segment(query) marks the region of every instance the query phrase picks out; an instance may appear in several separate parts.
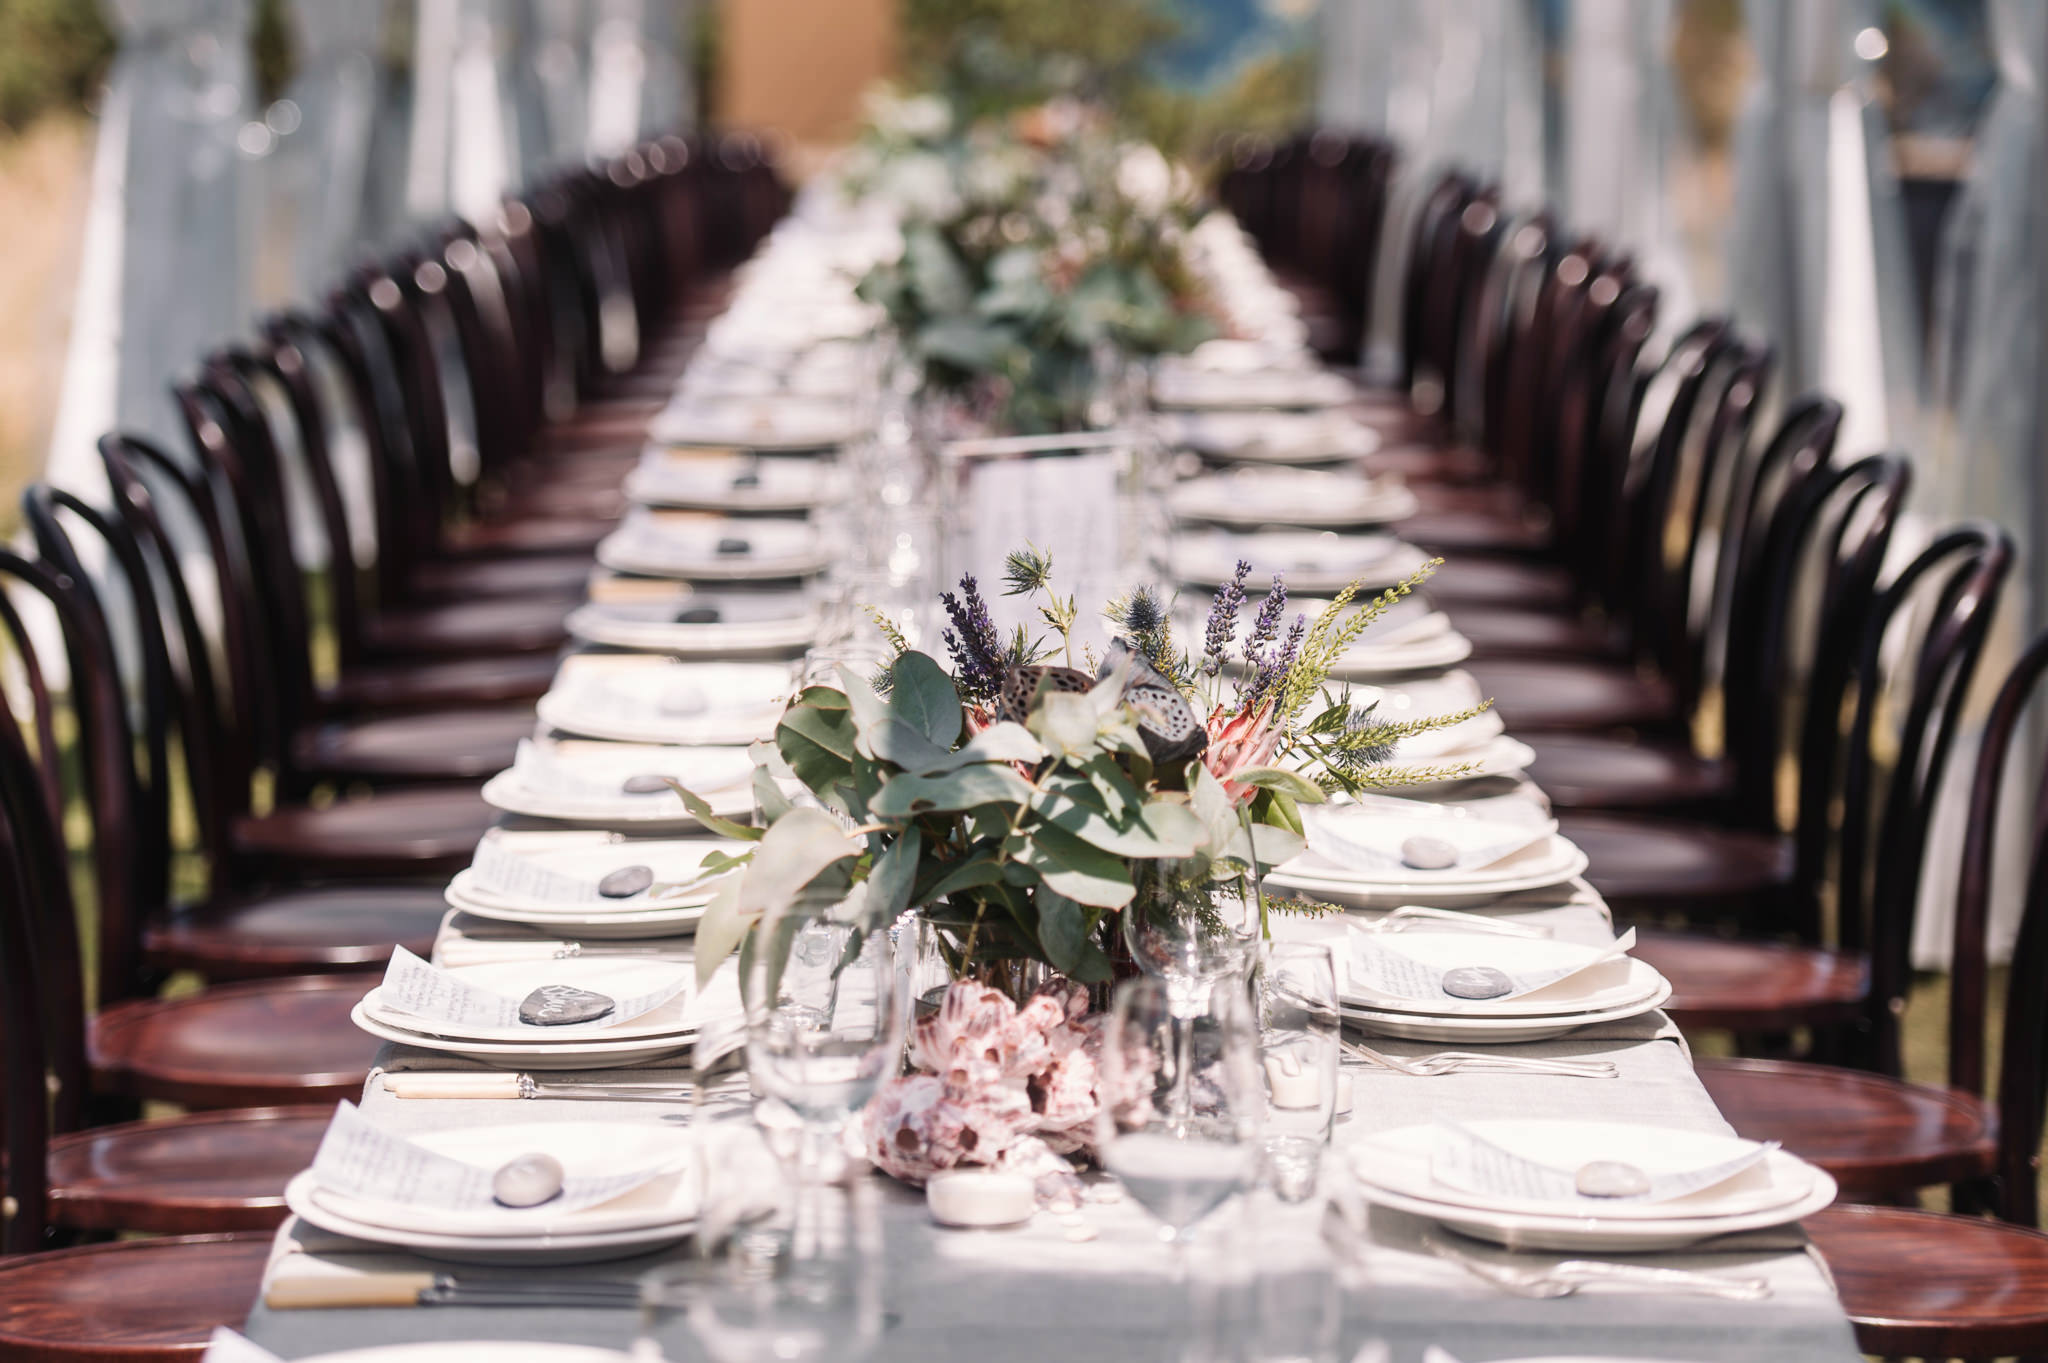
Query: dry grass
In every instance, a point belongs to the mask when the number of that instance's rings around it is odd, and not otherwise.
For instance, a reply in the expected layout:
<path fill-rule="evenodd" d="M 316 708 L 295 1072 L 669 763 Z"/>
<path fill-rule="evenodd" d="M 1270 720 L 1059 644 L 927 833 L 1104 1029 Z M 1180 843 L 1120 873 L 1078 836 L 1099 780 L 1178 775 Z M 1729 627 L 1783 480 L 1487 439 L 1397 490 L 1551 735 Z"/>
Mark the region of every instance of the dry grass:
<path fill-rule="evenodd" d="M 0 247 L 0 528 L 12 529 L 19 489 L 41 472 L 60 388 L 87 196 L 93 127 L 80 117 L 50 115 L 15 136 L 0 135 Z"/>

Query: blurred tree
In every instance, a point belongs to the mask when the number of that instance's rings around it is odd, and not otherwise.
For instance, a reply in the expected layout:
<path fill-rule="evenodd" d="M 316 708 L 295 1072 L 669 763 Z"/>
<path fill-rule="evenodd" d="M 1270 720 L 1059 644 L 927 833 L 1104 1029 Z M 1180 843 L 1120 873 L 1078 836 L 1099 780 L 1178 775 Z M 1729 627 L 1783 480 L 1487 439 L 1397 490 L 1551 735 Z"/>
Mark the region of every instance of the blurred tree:
<path fill-rule="evenodd" d="M 296 66 L 294 37 L 287 11 L 287 0 L 256 0 L 249 41 L 251 62 L 256 83 L 259 108 L 266 108 L 282 96 L 289 84 Z"/>
<path fill-rule="evenodd" d="M 83 108 L 98 85 L 114 50 L 114 38 L 93 0 L 0 0 L 0 127 L 18 131 L 49 108 Z"/>
<path fill-rule="evenodd" d="M 903 0 L 901 19 L 903 70 L 914 84 L 943 91 L 971 116 L 998 113 L 1066 93 L 1117 103 L 1145 84 L 1147 56 L 1178 35 L 1182 27 L 1165 0 Z"/>

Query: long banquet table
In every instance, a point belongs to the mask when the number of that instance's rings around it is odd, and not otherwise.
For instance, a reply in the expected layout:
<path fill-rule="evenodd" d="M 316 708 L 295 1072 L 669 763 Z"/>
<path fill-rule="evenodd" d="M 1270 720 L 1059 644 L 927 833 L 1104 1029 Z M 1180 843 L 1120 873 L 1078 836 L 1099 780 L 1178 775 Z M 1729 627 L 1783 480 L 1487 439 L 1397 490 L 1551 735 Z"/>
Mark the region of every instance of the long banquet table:
<path fill-rule="evenodd" d="M 1339 1260 L 1320 1231 L 1321 1199 L 1289 1208 L 1263 1193 L 1207 1231 L 1207 1262 L 1223 1283 L 1225 1310 L 1243 1308 L 1259 1278 L 1332 1279 L 1342 1299 L 1336 1359 L 1379 1357 L 1409 1363 L 1436 1345 L 1465 1363 L 1562 1355 L 1736 1363 L 1811 1363 L 1858 1358 L 1851 1330 L 1819 1259 L 1793 1227 L 1752 1235 L 1690 1253 L 1640 1256 L 1635 1261 L 1769 1279 L 1772 1296 L 1754 1304 L 1631 1289 L 1596 1289 L 1542 1301 L 1510 1295 L 1423 1249 L 1421 1219 L 1374 1207 L 1363 1244 Z M 1131 1202 L 1085 1204 L 1092 1239 L 1047 1213 L 1011 1231 L 960 1231 L 937 1228 L 917 1192 L 869 1174 L 880 1202 L 885 1261 L 880 1359 L 1102 1363 L 1154 1356 L 1185 1300 L 1152 1223 Z M 1511 1054 L 1613 1060 L 1620 1078 L 1597 1080 L 1491 1073 L 1414 1078 L 1346 1059 L 1355 1097 L 1323 1168 L 1326 1181 L 1344 1178 L 1344 1148 L 1374 1133 L 1442 1118 L 1543 1117 L 1626 1120 L 1700 1131 L 1728 1130 L 1694 1071 L 1685 1041 L 1660 1013 L 1550 1041 L 1501 1047 Z M 633 1309 L 442 1307 L 272 1310 L 258 1303 L 245 1326 L 254 1341 L 286 1359 L 393 1342 L 505 1339 L 628 1347 L 638 1323 Z M 451 1058 L 387 1045 L 361 1101 L 374 1123 L 402 1134 L 515 1120 L 665 1125 L 689 1103 L 393 1098 L 380 1076 L 409 1068 L 462 1069 Z M 440 1267 L 387 1248 L 343 1239 L 291 1219 L 278 1232 L 272 1275 L 432 1270 Z M 1550 927 L 1557 937 L 1599 944 L 1613 939 L 1606 908 L 1583 881 L 1500 904 L 1490 912 Z M 567 1279 L 635 1274 L 688 1248 L 634 1260 L 552 1270 Z M 666 1079 L 687 1090 L 685 1068 L 561 1075 L 565 1080 Z M 1398 1057 L 1441 1047 L 1382 1039 L 1373 1044 Z M 727 1083 L 709 1109 L 737 1110 L 745 1090 Z M 1547 1256 L 1484 1251 L 1503 1261 L 1542 1264 Z"/>

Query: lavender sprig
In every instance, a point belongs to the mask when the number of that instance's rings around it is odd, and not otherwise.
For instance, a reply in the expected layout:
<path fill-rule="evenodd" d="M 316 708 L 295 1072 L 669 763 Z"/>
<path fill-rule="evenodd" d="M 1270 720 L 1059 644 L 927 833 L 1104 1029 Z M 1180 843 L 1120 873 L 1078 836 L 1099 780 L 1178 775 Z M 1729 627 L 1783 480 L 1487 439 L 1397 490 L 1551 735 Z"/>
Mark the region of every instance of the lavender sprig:
<path fill-rule="evenodd" d="M 1277 573 L 1273 576 L 1271 587 L 1255 617 L 1253 627 L 1245 646 L 1247 660 L 1266 648 L 1278 637 L 1279 624 L 1287 603 L 1287 594 L 1283 575 Z"/>
<path fill-rule="evenodd" d="M 960 578 L 961 595 L 942 591 L 941 600 L 954 628 L 943 631 L 942 637 L 954 662 L 958 690 L 968 699 L 984 703 L 992 701 L 1000 692 L 1004 670 L 1004 647 L 973 574 Z"/>
<path fill-rule="evenodd" d="M 1245 599 L 1245 582 L 1252 568 L 1250 561 L 1239 559 L 1232 579 L 1221 587 L 1216 594 L 1207 619 L 1200 670 L 1210 678 L 1218 675 L 1223 665 L 1228 661 L 1230 648 L 1234 642 L 1239 611 Z"/>
<path fill-rule="evenodd" d="M 1247 651 L 1247 661 L 1253 669 L 1251 679 L 1241 692 L 1241 707 L 1247 710 L 1256 707 L 1276 691 L 1297 660 L 1308 627 L 1306 616 L 1298 613 L 1282 644 L 1268 652 L 1254 655 Z"/>

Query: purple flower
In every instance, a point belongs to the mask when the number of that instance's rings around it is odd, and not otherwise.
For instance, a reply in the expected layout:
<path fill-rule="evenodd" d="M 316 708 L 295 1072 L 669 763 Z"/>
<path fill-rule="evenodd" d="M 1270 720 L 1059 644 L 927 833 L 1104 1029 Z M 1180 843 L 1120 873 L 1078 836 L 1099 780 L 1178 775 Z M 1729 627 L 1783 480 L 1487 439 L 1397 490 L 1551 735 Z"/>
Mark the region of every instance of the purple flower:
<path fill-rule="evenodd" d="M 1240 687 L 1241 705 L 1248 710 L 1258 705 L 1271 695 L 1296 661 L 1307 630 L 1306 616 L 1298 613 L 1283 643 L 1269 652 L 1254 655 L 1247 649 L 1247 661 L 1253 669 L 1250 684 Z"/>
<path fill-rule="evenodd" d="M 1262 651 L 1277 638 L 1280 620 L 1286 607 L 1287 595 L 1283 575 L 1275 573 L 1271 587 L 1256 615 L 1251 633 L 1245 645 L 1247 659 Z"/>
<path fill-rule="evenodd" d="M 964 697 L 983 702 L 993 700 L 1000 692 L 1004 670 L 1002 642 L 973 575 L 960 578 L 961 593 L 941 592 L 942 603 L 954 627 L 944 631 L 942 636 L 955 665 L 956 681 Z"/>
<path fill-rule="evenodd" d="M 1205 675 L 1216 676 L 1226 661 L 1235 636 L 1238 614 L 1245 597 L 1245 581 L 1252 567 L 1250 561 L 1238 560 L 1232 579 L 1220 588 L 1214 597 L 1207 621 L 1201 667 Z"/>

